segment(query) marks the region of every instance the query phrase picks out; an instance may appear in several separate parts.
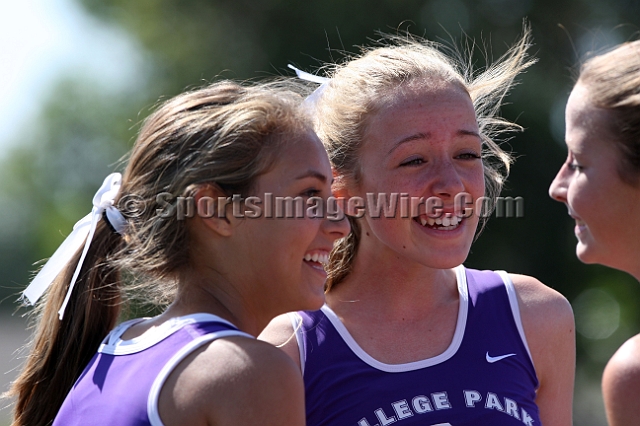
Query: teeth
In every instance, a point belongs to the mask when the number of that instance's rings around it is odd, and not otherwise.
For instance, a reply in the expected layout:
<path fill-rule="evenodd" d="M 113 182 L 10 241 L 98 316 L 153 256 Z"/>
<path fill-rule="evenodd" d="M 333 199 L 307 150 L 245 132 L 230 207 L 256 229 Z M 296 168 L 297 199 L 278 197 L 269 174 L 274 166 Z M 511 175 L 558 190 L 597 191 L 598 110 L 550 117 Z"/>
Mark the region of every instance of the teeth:
<path fill-rule="evenodd" d="M 451 229 L 455 229 L 462 219 L 454 215 L 447 214 L 446 217 L 433 219 L 433 218 L 421 216 L 419 219 L 422 226 L 429 226 L 433 227 L 437 225 L 441 229 L 445 228 L 449 230 Z"/>
<path fill-rule="evenodd" d="M 304 260 L 310 262 L 316 262 L 320 263 L 324 265 L 328 264 L 329 258 L 329 254 L 322 254 L 316 253 L 312 255 L 308 253 L 304 255 Z"/>

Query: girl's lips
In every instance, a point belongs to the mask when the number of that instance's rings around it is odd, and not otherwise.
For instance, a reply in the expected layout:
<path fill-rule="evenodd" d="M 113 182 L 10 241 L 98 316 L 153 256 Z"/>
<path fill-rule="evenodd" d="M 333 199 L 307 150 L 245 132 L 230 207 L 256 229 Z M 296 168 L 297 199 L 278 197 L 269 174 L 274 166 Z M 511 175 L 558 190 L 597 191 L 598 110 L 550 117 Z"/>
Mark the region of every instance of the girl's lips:
<path fill-rule="evenodd" d="M 581 219 L 579 217 L 568 204 L 565 203 L 566 206 L 568 211 L 568 215 L 573 219 L 577 221 L 581 221 Z"/>
<path fill-rule="evenodd" d="M 577 237 L 580 234 L 584 234 L 588 229 L 587 225 L 583 221 L 574 218 L 575 220 L 575 224 L 574 231 Z"/>
<path fill-rule="evenodd" d="M 567 206 L 568 208 L 568 213 L 570 217 L 574 220 L 576 224 L 576 228 L 580 227 L 581 228 L 586 228 L 586 225 L 584 221 L 583 222 L 579 216 L 575 214 L 571 208 Z"/>
<path fill-rule="evenodd" d="M 422 231 L 429 235 L 440 237 L 457 237 L 464 232 L 465 228 L 466 221 L 462 217 L 460 222 L 455 225 L 451 225 L 447 227 L 441 225 L 429 226 L 427 223 L 427 226 L 423 226 L 420 222 L 420 218 L 414 218 L 413 221 Z"/>
<path fill-rule="evenodd" d="M 303 263 L 312 269 L 317 273 L 319 274 L 326 280 L 327 277 L 327 273 L 324 268 L 324 265 L 318 262 L 310 261 L 306 261 L 306 259 Z"/>
<path fill-rule="evenodd" d="M 327 274 L 324 268 L 329 262 L 330 250 L 322 248 L 320 249 L 316 249 L 310 250 L 306 252 L 303 258 L 303 263 L 305 264 L 321 275 L 326 280 Z"/>
<path fill-rule="evenodd" d="M 447 231 L 451 231 L 457 229 L 465 218 L 454 215 L 450 214 L 445 215 L 437 218 L 432 218 L 426 215 L 421 215 L 412 219 L 423 227 L 438 230 Z"/>

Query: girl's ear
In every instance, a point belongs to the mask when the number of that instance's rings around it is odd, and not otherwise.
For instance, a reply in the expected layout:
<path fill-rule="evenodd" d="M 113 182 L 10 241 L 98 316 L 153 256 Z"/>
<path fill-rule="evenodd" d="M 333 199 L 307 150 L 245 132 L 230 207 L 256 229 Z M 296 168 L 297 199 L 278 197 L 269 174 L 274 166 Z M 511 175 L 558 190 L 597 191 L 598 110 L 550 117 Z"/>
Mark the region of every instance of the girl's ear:
<path fill-rule="evenodd" d="M 199 187 L 194 193 L 193 198 L 195 205 L 195 219 L 201 222 L 205 226 L 222 236 L 227 237 L 232 235 L 233 231 L 233 224 L 228 216 L 231 215 L 231 200 L 216 184 L 207 184 Z"/>

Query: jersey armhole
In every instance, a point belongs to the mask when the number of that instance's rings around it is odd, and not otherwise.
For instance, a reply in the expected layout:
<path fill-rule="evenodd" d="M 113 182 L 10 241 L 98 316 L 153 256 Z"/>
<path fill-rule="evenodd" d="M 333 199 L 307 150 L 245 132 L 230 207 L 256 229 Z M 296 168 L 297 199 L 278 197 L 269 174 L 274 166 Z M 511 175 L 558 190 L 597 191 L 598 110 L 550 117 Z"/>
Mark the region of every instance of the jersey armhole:
<path fill-rule="evenodd" d="M 496 271 L 501 277 L 506 289 L 514 321 L 523 344 L 527 352 L 530 361 L 535 371 L 535 366 L 524 331 L 515 287 L 511 279 L 506 271 Z"/>
<path fill-rule="evenodd" d="M 158 403 L 160 393 L 163 386 L 169 376 L 174 369 L 181 361 L 198 348 L 205 344 L 222 337 L 235 336 L 245 336 L 253 339 L 254 337 L 246 333 L 236 330 L 226 330 L 201 336 L 195 339 L 180 349 L 164 366 L 154 381 L 148 396 L 147 407 L 147 413 L 151 426 L 164 426 L 159 414 Z"/>
<path fill-rule="evenodd" d="M 299 355 L 300 366 L 301 372 L 304 378 L 306 355 L 305 341 L 302 328 L 303 322 L 302 317 L 296 312 L 292 312 L 288 314 L 290 319 L 294 332 L 298 349 Z"/>

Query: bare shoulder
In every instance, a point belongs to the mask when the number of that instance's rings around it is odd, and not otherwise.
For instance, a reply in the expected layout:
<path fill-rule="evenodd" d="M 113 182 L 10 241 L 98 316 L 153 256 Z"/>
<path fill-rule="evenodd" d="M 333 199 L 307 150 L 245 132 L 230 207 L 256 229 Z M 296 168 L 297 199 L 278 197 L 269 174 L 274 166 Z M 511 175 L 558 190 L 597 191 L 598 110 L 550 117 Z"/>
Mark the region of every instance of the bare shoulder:
<path fill-rule="evenodd" d="M 555 290 L 545 285 L 535 278 L 529 276 L 514 274 L 510 274 L 517 296 L 521 319 L 525 334 L 539 378 L 541 379 L 545 372 L 554 369 L 563 352 L 571 351 L 575 357 L 575 325 L 573 313 L 571 306 L 565 297 Z"/>
<path fill-rule="evenodd" d="M 516 291 L 522 324 L 540 386 L 536 395 L 536 402 L 540 410 L 541 423 L 547 426 L 570 426 L 572 422 L 572 405 L 575 370 L 575 326 L 572 308 L 566 298 L 556 291 L 530 276 L 510 274 Z"/>
<path fill-rule="evenodd" d="M 604 371 L 602 385 L 606 411 L 609 422 L 611 426 L 634 424 L 640 416 L 640 407 L 637 403 L 637 397 L 640 393 L 640 335 L 636 335 L 625 342 L 616 352 L 608 363 Z"/>
<path fill-rule="evenodd" d="M 574 323 L 573 312 L 571 306 L 565 297 L 555 290 L 547 286 L 535 278 L 530 276 L 515 274 L 509 274 L 512 281 L 515 287 L 524 326 L 532 332 L 540 328 L 540 332 L 553 332 L 556 328 L 559 331 L 568 331 L 566 327 L 570 327 L 573 331 Z"/>
<path fill-rule="evenodd" d="M 605 372 L 615 375 L 618 374 L 637 374 L 636 379 L 640 380 L 640 334 L 638 334 L 625 342 L 615 353 L 607 365 Z M 638 383 L 640 391 L 640 381 Z"/>
<path fill-rule="evenodd" d="M 304 389 L 300 371 L 286 354 L 268 343 L 244 337 L 236 336 L 216 340 L 196 351 L 182 361 L 170 375 L 161 392 L 159 404 L 161 418 L 165 425 L 194 424 L 208 424 L 225 425 L 252 424 L 275 425 L 287 418 L 285 424 L 304 425 Z"/>
<path fill-rule="evenodd" d="M 207 349 L 207 358 L 219 365 L 224 365 L 218 372 L 221 376 L 250 376 L 250 380 L 267 378 L 271 375 L 279 374 L 286 372 L 296 377 L 300 375 L 293 362 L 280 350 L 270 343 L 256 339 L 236 337 L 225 339 L 220 339 L 214 342 Z"/>
<path fill-rule="evenodd" d="M 296 331 L 293 325 L 290 314 L 285 314 L 279 316 L 272 320 L 258 337 L 258 339 L 268 342 L 284 351 L 296 364 L 301 369 L 301 363 L 298 343 L 295 334 Z"/>

